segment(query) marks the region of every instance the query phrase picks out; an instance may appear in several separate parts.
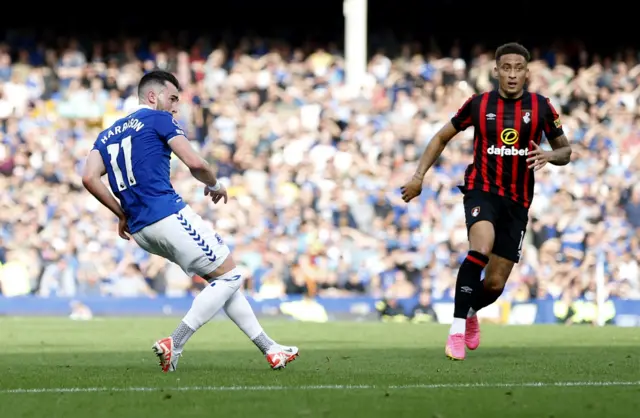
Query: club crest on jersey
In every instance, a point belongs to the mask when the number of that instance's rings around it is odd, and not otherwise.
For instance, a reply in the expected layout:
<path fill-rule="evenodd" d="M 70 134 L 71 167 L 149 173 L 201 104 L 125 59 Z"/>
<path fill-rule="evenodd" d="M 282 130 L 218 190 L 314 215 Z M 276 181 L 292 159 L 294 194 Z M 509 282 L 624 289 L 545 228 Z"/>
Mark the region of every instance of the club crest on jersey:
<path fill-rule="evenodd" d="M 506 128 L 501 132 L 500 137 L 503 144 L 508 145 L 512 145 L 514 144 L 518 141 L 519 137 L 519 132 L 512 128 Z"/>
<path fill-rule="evenodd" d="M 471 213 L 472 217 L 476 217 L 480 214 L 480 210 L 481 210 L 479 206 L 475 206 L 477 207 L 472 208 Z"/>
<path fill-rule="evenodd" d="M 529 110 L 522 110 L 522 119 L 525 124 L 526 124 L 530 123 L 531 119 L 531 111 Z"/>

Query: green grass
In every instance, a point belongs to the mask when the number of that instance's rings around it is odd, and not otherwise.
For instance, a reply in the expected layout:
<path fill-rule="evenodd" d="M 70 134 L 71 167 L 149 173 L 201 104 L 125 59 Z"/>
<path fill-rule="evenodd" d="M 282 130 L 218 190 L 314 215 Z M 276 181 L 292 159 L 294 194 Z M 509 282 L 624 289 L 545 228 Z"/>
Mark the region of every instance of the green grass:
<path fill-rule="evenodd" d="M 0 318 L 3 354 L 0 358 L 0 418 L 40 417 L 89 418 L 111 417 L 171 417 L 281 417 L 385 417 L 468 418 L 491 417 L 634 417 L 640 409 L 640 333 L 639 329 L 544 326 L 520 327 L 483 326 L 483 343 L 477 351 L 468 353 L 466 362 L 453 362 L 445 359 L 443 347 L 447 330 L 444 326 L 368 323 L 345 323 L 315 324 L 265 321 L 263 325 L 270 335 L 285 344 L 295 344 L 301 348 L 301 357 L 282 371 L 272 372 L 259 352 L 230 321 L 214 321 L 192 337 L 176 373 L 162 374 L 150 349 L 155 339 L 167 335 L 178 321 L 174 318 L 97 319 L 86 323 L 57 318 Z M 58 388 L 103 388 L 99 391 L 61 392 Z M 603 386 L 600 382 L 633 382 L 626 385 Z M 10 389 L 39 389 L 32 393 L 14 392 Z M 536 381 L 545 384 L 538 387 L 522 386 Z M 574 386 L 566 386 L 566 382 L 583 382 Z M 133 391 L 129 388 L 147 388 L 143 391 Z M 234 385 L 247 388 L 230 390 Z"/>

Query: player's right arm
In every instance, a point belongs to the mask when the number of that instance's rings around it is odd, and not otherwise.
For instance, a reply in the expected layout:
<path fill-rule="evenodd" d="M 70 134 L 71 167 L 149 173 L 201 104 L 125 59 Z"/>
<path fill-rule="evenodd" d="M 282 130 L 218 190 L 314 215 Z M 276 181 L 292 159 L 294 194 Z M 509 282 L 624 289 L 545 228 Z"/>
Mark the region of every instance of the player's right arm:
<path fill-rule="evenodd" d="M 107 172 L 102 157 L 97 149 L 93 149 L 89 154 L 83 171 L 82 180 L 83 185 L 95 198 L 119 218 L 119 234 L 122 239 L 129 240 L 127 222 L 126 216 L 120 205 L 110 192 L 108 188 L 103 184 L 101 179 Z"/>
<path fill-rule="evenodd" d="M 459 132 L 464 130 L 472 124 L 471 111 L 471 103 L 474 96 L 471 96 L 458 111 L 454 117 L 443 126 L 434 136 L 427 146 L 420 159 L 417 170 L 411 180 L 405 185 L 401 187 L 402 197 L 405 202 L 408 202 L 419 195 L 421 193 L 424 177 L 428 171 L 440 156 L 451 139 Z"/>
<path fill-rule="evenodd" d="M 459 132 L 451 121 L 449 121 L 437 132 L 427 146 L 421 157 L 416 171 L 413 178 L 422 182 L 427 172 L 441 155 L 449 141 Z"/>

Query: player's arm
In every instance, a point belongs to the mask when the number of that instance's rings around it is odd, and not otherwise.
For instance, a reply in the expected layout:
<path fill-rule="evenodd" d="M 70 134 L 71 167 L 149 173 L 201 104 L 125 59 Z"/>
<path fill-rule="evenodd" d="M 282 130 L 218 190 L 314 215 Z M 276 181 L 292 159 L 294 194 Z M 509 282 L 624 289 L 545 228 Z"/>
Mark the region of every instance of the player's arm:
<path fill-rule="evenodd" d="M 552 151 L 547 154 L 547 159 L 550 164 L 561 166 L 566 165 L 570 162 L 572 151 L 570 144 L 563 130 L 559 115 L 554 108 L 548 98 L 545 106 L 544 121 L 544 131 L 548 141 L 552 149 Z"/>
<path fill-rule="evenodd" d="M 471 96 L 458 111 L 454 117 L 449 121 L 436 133 L 427 146 L 420 158 L 418 166 L 414 175 L 411 181 L 400 188 L 403 201 L 408 202 L 420 194 L 422 189 L 422 183 L 427 172 L 438 159 L 451 139 L 459 132 L 472 125 L 472 101 L 475 96 Z"/>
<path fill-rule="evenodd" d="M 463 131 L 472 125 L 472 102 L 476 95 L 469 97 L 466 101 L 449 122 L 446 123 L 435 135 L 429 143 L 422 155 L 420 159 L 418 167 L 413 178 L 422 181 L 426 173 L 441 155 L 449 141 L 459 132 Z"/>
<path fill-rule="evenodd" d="M 168 112 L 159 112 L 155 115 L 154 122 L 154 128 L 160 137 L 167 142 L 173 152 L 189 169 L 192 175 L 207 186 L 211 188 L 215 188 L 217 183 L 217 179 L 210 165 L 194 150 L 178 122 Z"/>
<path fill-rule="evenodd" d="M 213 188 L 217 183 L 217 179 L 210 164 L 199 155 L 193 148 L 189 140 L 184 135 L 176 135 L 169 141 L 169 145 L 173 151 L 183 163 L 187 166 L 194 177 L 206 185 Z"/>
<path fill-rule="evenodd" d="M 106 174 L 106 168 L 99 151 L 95 149 L 90 152 L 85 165 L 82 178 L 83 185 L 97 200 L 105 206 L 121 220 L 127 218 L 118 202 L 101 180 L 102 176 Z"/>
<path fill-rule="evenodd" d="M 553 150 L 549 155 L 549 163 L 560 166 L 562 165 L 566 165 L 570 162 L 571 158 L 572 150 L 566 135 L 562 134 L 560 136 L 548 141 Z"/>
<path fill-rule="evenodd" d="M 427 146 L 421 157 L 416 171 L 413 178 L 422 182 L 427 172 L 437 160 L 440 156 L 448 143 L 458 132 L 453 123 L 449 121 L 437 132 Z"/>

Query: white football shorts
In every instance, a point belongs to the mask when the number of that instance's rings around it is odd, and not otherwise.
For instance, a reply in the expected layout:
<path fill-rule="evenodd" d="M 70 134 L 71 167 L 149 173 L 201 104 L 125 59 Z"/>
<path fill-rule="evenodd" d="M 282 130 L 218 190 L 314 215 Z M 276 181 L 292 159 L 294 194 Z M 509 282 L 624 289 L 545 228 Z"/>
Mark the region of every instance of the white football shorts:
<path fill-rule="evenodd" d="M 187 205 L 182 210 L 140 230 L 132 235 L 140 247 L 150 253 L 161 256 L 177 264 L 191 277 L 196 274 L 203 277 L 217 269 L 229 255 L 230 251 L 223 241 L 210 224 L 206 222 Z"/>

